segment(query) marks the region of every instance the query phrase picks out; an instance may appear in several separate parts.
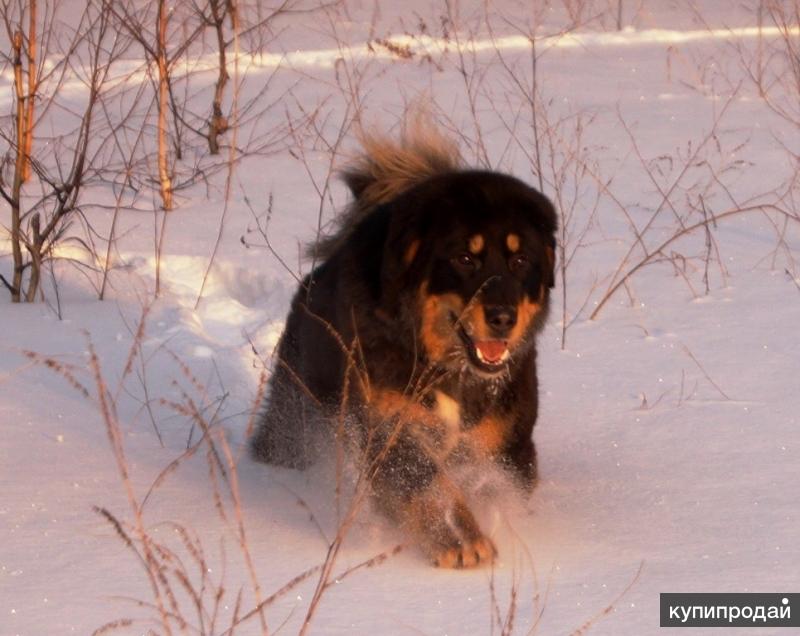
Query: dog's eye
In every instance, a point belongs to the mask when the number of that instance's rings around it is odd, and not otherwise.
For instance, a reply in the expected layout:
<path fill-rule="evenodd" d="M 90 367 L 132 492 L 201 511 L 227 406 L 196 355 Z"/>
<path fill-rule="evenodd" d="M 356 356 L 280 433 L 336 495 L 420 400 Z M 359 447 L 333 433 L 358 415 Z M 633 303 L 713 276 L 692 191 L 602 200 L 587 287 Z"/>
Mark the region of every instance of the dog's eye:
<path fill-rule="evenodd" d="M 467 253 L 463 253 L 451 259 L 454 265 L 461 269 L 470 271 L 477 268 L 478 263 L 474 257 Z"/>
<path fill-rule="evenodd" d="M 523 254 L 518 254 L 511 257 L 509 261 L 509 267 L 512 272 L 516 272 L 525 270 L 530 264 L 529 258 Z"/>

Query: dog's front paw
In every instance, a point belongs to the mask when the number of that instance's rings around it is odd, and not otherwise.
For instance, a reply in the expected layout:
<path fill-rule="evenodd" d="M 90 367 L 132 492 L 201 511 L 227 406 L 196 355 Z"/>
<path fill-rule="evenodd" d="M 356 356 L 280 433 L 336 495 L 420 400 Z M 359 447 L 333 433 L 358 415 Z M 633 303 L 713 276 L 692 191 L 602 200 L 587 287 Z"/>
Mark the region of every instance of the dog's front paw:
<path fill-rule="evenodd" d="M 460 542 L 454 546 L 440 549 L 433 552 L 432 557 L 435 566 L 445 568 L 470 568 L 491 563 L 497 554 L 497 550 L 491 540 L 481 535 L 470 540 Z"/>
<path fill-rule="evenodd" d="M 402 509 L 402 524 L 409 537 L 431 561 L 434 566 L 445 568 L 471 568 L 492 563 L 497 553 L 494 544 L 481 530 L 462 494 L 447 480 L 441 478 L 426 489 L 414 494 Z"/>

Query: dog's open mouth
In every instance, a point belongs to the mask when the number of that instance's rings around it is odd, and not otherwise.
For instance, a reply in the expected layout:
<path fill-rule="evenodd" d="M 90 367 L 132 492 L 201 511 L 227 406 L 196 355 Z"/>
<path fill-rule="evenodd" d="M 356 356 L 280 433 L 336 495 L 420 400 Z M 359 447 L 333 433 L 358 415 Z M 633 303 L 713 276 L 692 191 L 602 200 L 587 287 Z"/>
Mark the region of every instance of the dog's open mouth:
<path fill-rule="evenodd" d="M 510 353 L 507 340 L 497 339 L 476 341 L 469 335 L 460 322 L 453 315 L 455 328 L 464 345 L 471 363 L 482 371 L 489 373 L 497 373 L 503 370 L 510 359 Z"/>
<path fill-rule="evenodd" d="M 509 353 L 506 341 L 500 340 L 486 340 L 488 341 L 474 342 L 474 348 L 476 356 L 482 363 L 494 366 L 503 364 L 509 357 Z"/>

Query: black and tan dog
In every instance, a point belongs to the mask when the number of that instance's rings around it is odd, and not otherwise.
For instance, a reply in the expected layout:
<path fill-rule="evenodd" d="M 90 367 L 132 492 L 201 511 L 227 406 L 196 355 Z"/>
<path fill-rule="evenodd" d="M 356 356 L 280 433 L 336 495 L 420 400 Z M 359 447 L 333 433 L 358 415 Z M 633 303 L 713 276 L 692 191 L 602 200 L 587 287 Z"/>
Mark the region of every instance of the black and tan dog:
<path fill-rule="evenodd" d="M 396 143 L 368 138 L 363 159 L 343 175 L 355 198 L 336 233 L 316 247 L 319 266 L 304 280 L 295 297 L 278 350 L 278 358 L 262 420 L 251 444 L 255 456 L 263 461 L 303 469 L 314 459 L 316 433 L 345 423 L 380 508 L 401 526 L 438 566 L 466 567 L 493 560 L 496 548 L 480 530 L 455 476 L 461 466 L 495 462 L 530 488 L 537 472 L 532 433 L 538 409 L 535 338 L 547 315 L 549 290 L 553 286 L 556 213 L 546 197 L 513 177 L 493 172 L 464 169 L 453 145 L 423 125 Z"/>

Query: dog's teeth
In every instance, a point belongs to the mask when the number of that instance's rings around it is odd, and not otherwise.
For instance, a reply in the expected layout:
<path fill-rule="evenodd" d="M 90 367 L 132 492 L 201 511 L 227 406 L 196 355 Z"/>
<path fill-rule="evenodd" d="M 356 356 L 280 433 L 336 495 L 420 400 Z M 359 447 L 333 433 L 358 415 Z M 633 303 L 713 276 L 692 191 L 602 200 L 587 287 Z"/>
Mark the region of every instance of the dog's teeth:
<path fill-rule="evenodd" d="M 478 359 L 482 362 L 486 362 L 486 361 L 479 347 L 475 347 L 475 349 Z"/>
<path fill-rule="evenodd" d="M 507 348 L 502 354 L 500 358 L 501 363 L 502 362 L 505 362 L 510 356 L 509 350 Z"/>

